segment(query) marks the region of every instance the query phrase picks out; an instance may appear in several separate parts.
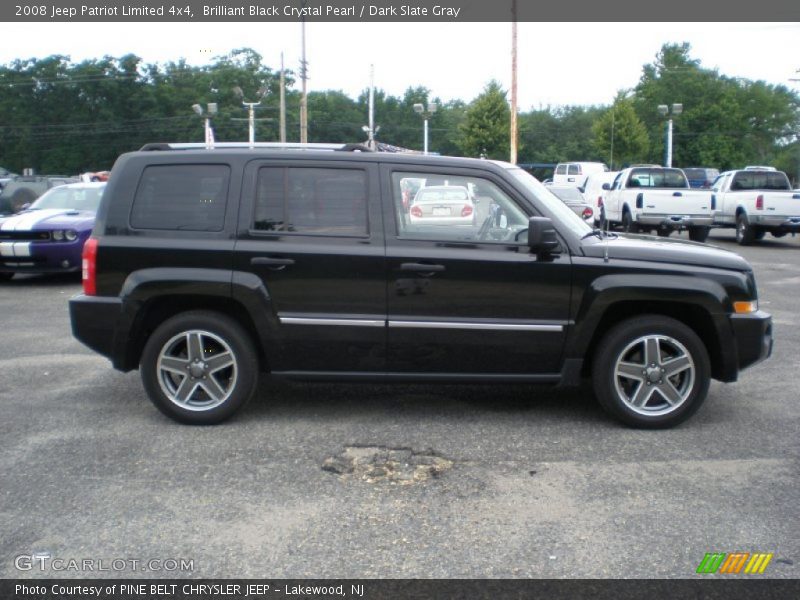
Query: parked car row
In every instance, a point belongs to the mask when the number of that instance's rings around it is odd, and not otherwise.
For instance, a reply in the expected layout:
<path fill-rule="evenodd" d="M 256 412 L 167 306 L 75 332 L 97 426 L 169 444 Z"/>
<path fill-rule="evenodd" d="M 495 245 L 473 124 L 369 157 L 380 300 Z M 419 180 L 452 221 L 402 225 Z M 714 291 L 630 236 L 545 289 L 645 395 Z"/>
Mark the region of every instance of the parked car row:
<path fill-rule="evenodd" d="M 746 246 L 763 238 L 766 233 L 779 237 L 800 232 L 800 193 L 793 189 L 786 174 L 768 166 L 751 166 L 722 173 L 710 168 L 668 168 L 655 165 L 636 165 L 621 171 L 596 171 L 587 176 L 580 190 L 593 213 L 595 226 L 617 228 L 630 233 L 654 233 L 666 237 L 674 231 L 688 230 L 690 240 L 705 241 L 711 228 L 736 228 L 736 241 Z M 554 182 L 549 188 L 555 192 Z"/>

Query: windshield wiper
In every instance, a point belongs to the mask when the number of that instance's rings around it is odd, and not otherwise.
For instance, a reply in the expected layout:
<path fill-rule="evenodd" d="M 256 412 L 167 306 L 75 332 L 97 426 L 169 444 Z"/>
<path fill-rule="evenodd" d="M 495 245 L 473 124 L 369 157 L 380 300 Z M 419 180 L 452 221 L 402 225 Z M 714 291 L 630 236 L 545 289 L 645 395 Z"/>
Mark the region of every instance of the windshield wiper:
<path fill-rule="evenodd" d="M 611 234 L 613 233 L 598 228 L 594 228 L 593 230 L 585 234 L 581 237 L 581 241 L 591 236 L 595 236 L 602 240 L 607 238 L 610 239 L 617 237 L 616 234 Z"/>

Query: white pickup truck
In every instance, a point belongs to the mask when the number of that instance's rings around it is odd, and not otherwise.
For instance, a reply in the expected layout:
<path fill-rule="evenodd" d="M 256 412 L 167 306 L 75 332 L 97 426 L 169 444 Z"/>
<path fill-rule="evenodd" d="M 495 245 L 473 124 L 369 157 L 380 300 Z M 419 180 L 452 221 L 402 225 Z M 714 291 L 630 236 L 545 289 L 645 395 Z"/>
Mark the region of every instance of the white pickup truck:
<path fill-rule="evenodd" d="M 794 234 L 800 232 L 800 192 L 793 190 L 785 173 L 770 168 L 758 167 L 724 172 L 715 181 L 712 186 L 715 226 L 726 227 L 736 227 L 736 241 L 744 246 L 762 238 L 769 231 L 774 237 L 782 237 L 789 233 Z"/>
<path fill-rule="evenodd" d="M 636 233 L 655 229 L 660 236 L 668 236 L 674 230 L 688 229 L 690 240 L 704 242 L 713 222 L 711 191 L 692 190 L 684 173 L 679 169 L 654 166 L 642 166 L 621 170 L 612 183 L 602 186 L 607 192 L 604 204 L 606 217 L 611 225 L 621 225 L 626 232 Z"/>

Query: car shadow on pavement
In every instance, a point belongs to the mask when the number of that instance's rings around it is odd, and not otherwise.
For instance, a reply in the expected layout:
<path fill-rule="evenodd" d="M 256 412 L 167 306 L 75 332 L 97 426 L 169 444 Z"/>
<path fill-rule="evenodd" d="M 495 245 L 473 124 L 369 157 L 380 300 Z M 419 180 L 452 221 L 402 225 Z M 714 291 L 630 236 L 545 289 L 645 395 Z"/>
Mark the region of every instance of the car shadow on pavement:
<path fill-rule="evenodd" d="M 4 281 L 0 281 L 0 289 L 11 287 L 29 288 L 61 286 L 74 284 L 81 285 L 81 273 L 77 273 L 30 274 L 24 273 L 15 274 L 12 279 Z"/>
<path fill-rule="evenodd" d="M 291 382 L 267 379 L 260 384 L 256 396 L 239 418 L 290 418 L 294 415 L 306 416 L 310 413 L 327 418 L 345 418 L 349 415 L 385 416 L 388 420 L 400 414 L 405 418 L 445 417 L 459 419 L 467 415 L 471 418 L 480 418 L 481 413 L 490 416 L 510 416 L 523 415 L 527 417 L 577 421 L 587 420 L 612 423 L 598 405 L 588 382 L 577 388 L 560 389 L 551 385 L 493 384 L 360 384 Z"/>

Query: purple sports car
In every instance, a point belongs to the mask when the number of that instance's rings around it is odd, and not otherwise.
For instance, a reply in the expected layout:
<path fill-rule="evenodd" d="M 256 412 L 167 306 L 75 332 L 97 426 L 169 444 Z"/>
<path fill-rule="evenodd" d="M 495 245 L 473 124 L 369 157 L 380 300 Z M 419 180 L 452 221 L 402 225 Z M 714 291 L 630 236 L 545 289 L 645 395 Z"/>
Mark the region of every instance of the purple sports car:
<path fill-rule="evenodd" d="M 53 188 L 41 196 L 27 209 L 17 214 L 0 219 L 0 280 L 8 280 L 16 273 L 44 273 L 80 271 L 82 250 L 84 243 L 91 233 L 102 194 L 107 183 L 76 183 Z"/>

